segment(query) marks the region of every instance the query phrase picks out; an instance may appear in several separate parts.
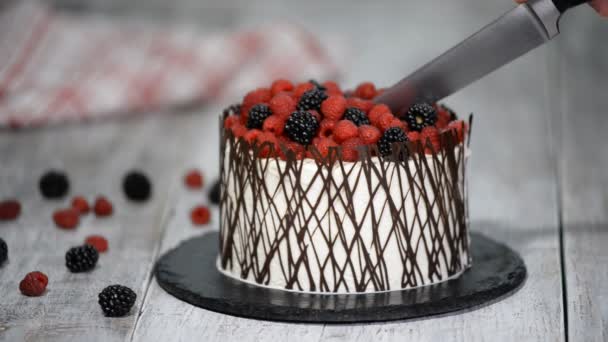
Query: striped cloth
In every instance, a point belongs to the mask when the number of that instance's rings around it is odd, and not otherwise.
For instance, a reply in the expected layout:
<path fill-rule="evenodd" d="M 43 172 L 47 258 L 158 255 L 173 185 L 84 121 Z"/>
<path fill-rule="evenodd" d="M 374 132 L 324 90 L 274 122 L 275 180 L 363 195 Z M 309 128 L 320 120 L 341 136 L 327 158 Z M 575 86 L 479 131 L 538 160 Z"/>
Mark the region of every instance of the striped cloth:
<path fill-rule="evenodd" d="M 247 90 L 270 82 L 275 78 L 302 79 L 315 78 L 322 79 L 335 78 L 337 70 L 328 53 L 314 37 L 299 28 L 288 26 L 271 26 L 248 32 L 228 33 L 208 33 L 185 27 L 158 27 L 150 24 L 121 21 L 95 16 L 80 17 L 56 12 L 37 2 L 24 1 L 0 13 L 0 127 L 27 127 L 67 121 L 163 110 L 217 101 L 230 102 L 236 100 Z"/>

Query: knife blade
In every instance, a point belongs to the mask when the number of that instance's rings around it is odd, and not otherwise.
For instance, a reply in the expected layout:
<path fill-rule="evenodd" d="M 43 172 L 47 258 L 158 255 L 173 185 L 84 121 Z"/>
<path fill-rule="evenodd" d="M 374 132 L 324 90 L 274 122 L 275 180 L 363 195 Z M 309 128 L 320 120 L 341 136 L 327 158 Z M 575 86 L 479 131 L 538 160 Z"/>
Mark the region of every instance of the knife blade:
<path fill-rule="evenodd" d="M 547 42 L 559 34 L 558 22 L 563 12 L 570 8 L 585 2 L 580 0 L 567 1 L 563 0 L 531 0 L 526 3 L 519 5 L 456 46 L 441 55 L 385 91 L 375 99 L 376 102 L 387 104 L 396 114 L 408 108 L 410 104 L 420 102 L 434 103 L 470 84 L 506 64 Z"/>

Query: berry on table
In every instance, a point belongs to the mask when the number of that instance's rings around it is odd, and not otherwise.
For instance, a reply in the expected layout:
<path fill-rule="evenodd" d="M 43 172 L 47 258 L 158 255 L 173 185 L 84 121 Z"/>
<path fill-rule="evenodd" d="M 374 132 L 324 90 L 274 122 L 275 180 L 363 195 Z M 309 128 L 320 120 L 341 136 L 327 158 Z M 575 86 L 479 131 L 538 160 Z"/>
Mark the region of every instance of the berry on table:
<path fill-rule="evenodd" d="M 0 221 L 7 221 L 16 219 L 20 214 L 21 210 L 21 206 L 19 202 L 15 200 L 5 200 L 0 202 Z"/>
<path fill-rule="evenodd" d="M 53 219 L 55 223 L 59 228 L 68 229 L 73 229 L 77 227 L 79 223 L 79 219 L 80 213 L 78 209 L 72 208 L 62 209 L 58 210 L 53 213 Z"/>
<path fill-rule="evenodd" d="M 428 126 L 432 126 L 436 123 L 437 119 L 437 113 L 434 108 L 430 105 L 425 103 L 418 103 L 420 104 L 415 104 L 411 107 L 410 107 L 405 115 L 404 121 L 407 123 L 410 130 L 419 131 Z"/>
<path fill-rule="evenodd" d="M 42 194 L 45 198 L 53 199 L 62 197 L 66 195 L 69 189 L 69 183 L 66 174 L 60 171 L 52 170 L 45 173 L 41 178 L 39 182 L 39 187 Z"/>
<path fill-rule="evenodd" d="M 364 125 L 368 125 L 371 123 L 370 122 L 366 114 L 361 110 L 357 108 L 353 107 L 348 107 L 344 113 L 344 118 L 345 120 L 349 120 L 356 124 L 358 126 Z"/>
<path fill-rule="evenodd" d="M 96 200 L 94 204 L 94 210 L 95 214 L 99 217 L 103 217 L 111 215 L 113 212 L 113 207 L 111 203 L 107 198 L 103 196 L 99 196 Z"/>
<path fill-rule="evenodd" d="M 1 266 L 7 261 L 8 257 L 8 247 L 5 241 L 1 238 L 0 239 L 0 266 Z"/>
<path fill-rule="evenodd" d="M 149 179 L 143 172 L 139 171 L 130 171 L 125 177 L 123 181 L 123 190 L 127 198 L 132 201 L 141 202 L 146 201 L 150 198 L 152 190 L 152 185 Z"/>
<path fill-rule="evenodd" d="M 356 137 L 358 134 L 358 129 L 356 125 L 352 121 L 348 120 L 341 120 L 336 123 L 334 130 L 334 137 L 337 142 L 340 143 L 350 138 Z"/>
<path fill-rule="evenodd" d="M 221 185 L 219 179 L 217 179 L 213 184 L 210 189 L 208 195 L 209 201 L 214 204 L 218 204 L 220 203 L 221 189 Z"/>
<path fill-rule="evenodd" d="M 388 156 L 392 154 L 392 143 L 407 142 L 408 140 L 406 133 L 401 129 L 397 127 L 391 127 L 386 130 L 378 141 L 377 146 L 378 144 L 379 151 L 382 156 Z"/>
<path fill-rule="evenodd" d="M 256 104 L 249 110 L 247 123 L 246 125 L 248 129 L 261 129 L 263 126 L 264 120 L 272 114 L 269 106 L 265 104 Z"/>
<path fill-rule="evenodd" d="M 108 242 L 103 236 L 99 235 L 89 235 L 85 240 L 85 244 L 93 246 L 97 251 L 99 253 L 103 253 L 107 251 L 108 249 Z"/>
<path fill-rule="evenodd" d="M 86 245 L 71 248 L 67 251 L 65 256 L 66 266 L 71 272 L 75 273 L 86 272 L 91 270 L 95 267 L 99 257 L 98 251 L 94 247 L 90 245 L 84 244 Z"/>
<path fill-rule="evenodd" d="M 105 316 L 110 317 L 121 317 L 127 315 L 135 303 L 137 296 L 135 292 L 126 286 L 118 285 L 110 285 L 101 291 L 98 296 L 98 302 Z"/>
<path fill-rule="evenodd" d="M 343 116 L 346 109 L 347 102 L 344 96 L 332 95 L 322 102 L 321 107 L 321 111 L 326 119 L 330 119 L 336 121 L 342 119 Z"/>
<path fill-rule="evenodd" d="M 315 110 L 319 111 L 321 107 L 322 102 L 328 98 L 327 94 L 323 91 L 316 88 L 304 93 L 299 100 L 297 106 L 297 110 L 300 111 Z"/>
<path fill-rule="evenodd" d="M 297 111 L 292 113 L 287 121 L 286 121 L 284 129 L 285 134 L 292 140 L 301 144 L 308 145 L 316 135 L 319 128 L 319 124 L 316 118 L 310 113 L 306 111 Z"/>
<path fill-rule="evenodd" d="M 188 171 L 184 177 L 184 182 L 187 187 L 191 189 L 199 189 L 203 187 L 203 176 L 200 171 L 196 169 L 191 169 L 193 170 Z"/>
<path fill-rule="evenodd" d="M 20 292 L 24 295 L 28 296 L 33 297 L 41 296 L 44 292 L 48 283 L 48 278 L 45 274 L 41 272 L 35 271 L 27 274 L 21 281 L 19 285 Z"/>
<path fill-rule="evenodd" d="M 87 213 L 90 211 L 90 207 L 86 199 L 82 196 L 75 196 L 72 200 L 71 207 L 76 210 L 82 215 Z"/>
<path fill-rule="evenodd" d="M 210 219 L 210 212 L 208 208 L 204 206 L 198 206 L 194 208 L 193 208 L 191 212 L 191 220 L 194 225 L 203 225 L 209 223 Z"/>

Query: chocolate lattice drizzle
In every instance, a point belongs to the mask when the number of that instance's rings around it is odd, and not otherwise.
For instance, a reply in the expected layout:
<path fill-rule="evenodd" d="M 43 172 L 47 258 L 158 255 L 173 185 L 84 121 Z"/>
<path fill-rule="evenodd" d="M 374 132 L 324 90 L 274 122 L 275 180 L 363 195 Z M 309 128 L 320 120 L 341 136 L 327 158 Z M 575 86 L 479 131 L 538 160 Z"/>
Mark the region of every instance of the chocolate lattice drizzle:
<path fill-rule="evenodd" d="M 221 126 L 221 145 L 220 258 L 219 267 L 238 278 L 264 285 L 298 291 L 332 293 L 398 290 L 436 283 L 457 275 L 470 265 L 465 177 L 466 147 L 458 142 L 455 132 L 449 131 L 441 134 L 442 151 L 424 154 L 421 143 L 394 144 L 392 155 L 379 158 L 376 146 L 360 148 L 358 163 L 340 161 L 341 148 L 332 149 L 325 159 L 314 150 L 315 159 L 296 160 L 295 154 L 285 151 L 286 159 L 258 157 L 263 150 L 274 149 L 271 144 L 249 144 Z M 427 143 L 427 150 L 433 147 Z"/>

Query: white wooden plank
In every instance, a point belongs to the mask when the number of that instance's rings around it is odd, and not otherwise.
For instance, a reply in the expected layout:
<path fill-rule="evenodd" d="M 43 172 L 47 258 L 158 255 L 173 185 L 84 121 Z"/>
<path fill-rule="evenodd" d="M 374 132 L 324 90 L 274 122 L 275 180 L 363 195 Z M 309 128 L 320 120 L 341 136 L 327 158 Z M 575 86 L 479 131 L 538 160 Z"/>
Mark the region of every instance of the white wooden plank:
<path fill-rule="evenodd" d="M 542 340 L 559 341 L 564 339 L 561 282 L 557 227 L 556 184 L 548 123 L 549 111 L 545 80 L 547 75 L 543 67 L 550 51 L 537 51 L 447 101 L 461 111 L 475 111 L 476 115 L 473 142 L 473 156 L 470 168 L 472 218 L 476 229 L 510 245 L 521 253 L 527 264 L 530 275 L 524 287 L 515 295 L 501 302 L 472 312 L 426 320 L 365 325 L 331 326 L 273 323 L 232 317 L 194 308 L 169 296 L 153 282 L 133 339 L 141 342 L 158 337 L 184 341 L 203 337 L 208 340 L 262 341 L 287 338 L 291 341 L 320 340 L 349 341 L 399 341 L 404 340 L 427 341 Z M 393 2 L 389 5 L 328 3 L 316 4 L 327 10 L 326 14 L 320 13 L 314 3 L 297 7 L 267 6 L 252 8 L 240 21 L 250 25 L 278 18 L 303 23 L 312 30 L 322 34 L 338 30 L 347 32 L 355 47 L 345 80 L 349 86 L 366 79 L 390 83 L 475 30 L 511 6 L 509 2 L 495 3 L 472 0 L 458 3 L 433 1 L 421 2 Z M 190 228 L 184 213 L 193 202 L 179 191 L 176 195 L 176 216 L 171 219 L 162 244 L 163 251 L 175 246 L 180 240 L 198 233 Z M 451 15 L 441 15 L 441 24 L 432 20 L 438 10 Z M 205 165 L 207 174 L 216 173 L 215 165 Z M 215 147 L 205 151 L 205 158 L 216 153 Z M 335 8 L 340 8 L 340 16 L 335 14 Z M 205 142 L 201 141 L 201 148 L 206 149 Z"/>
<path fill-rule="evenodd" d="M 560 56 L 556 71 L 562 92 L 555 94 L 556 101 L 560 101 L 561 126 L 559 142 L 561 179 L 563 184 L 562 199 L 563 210 L 564 248 L 568 319 L 568 333 L 570 341 L 608 341 L 608 290 L 605 285 L 608 280 L 608 204 L 608 155 L 606 148 L 606 138 L 608 130 L 608 100 L 606 96 L 608 87 L 608 45 L 604 42 L 608 32 L 608 24 L 589 9 L 582 8 L 564 18 L 562 25 L 563 34 L 555 50 Z"/>

